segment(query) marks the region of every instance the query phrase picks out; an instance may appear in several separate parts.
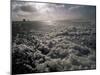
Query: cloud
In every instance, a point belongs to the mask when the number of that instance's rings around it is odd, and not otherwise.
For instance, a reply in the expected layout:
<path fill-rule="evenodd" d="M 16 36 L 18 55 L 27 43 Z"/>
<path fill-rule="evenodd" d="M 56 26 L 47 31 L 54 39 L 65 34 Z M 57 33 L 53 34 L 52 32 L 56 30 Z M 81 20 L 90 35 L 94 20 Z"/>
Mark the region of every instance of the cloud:
<path fill-rule="evenodd" d="M 21 11 L 26 12 L 33 12 L 37 11 L 35 7 L 34 8 L 34 3 L 33 5 L 27 2 L 13 2 L 12 5 L 12 11 L 17 12 Z"/>
<path fill-rule="evenodd" d="M 11 5 L 12 7 L 12 20 L 18 20 L 18 21 L 23 19 L 24 18 L 28 19 L 32 19 L 34 15 L 35 18 L 38 14 L 39 13 L 35 7 L 35 3 L 31 2 L 25 2 L 15 1 L 11 3 L 13 4 Z"/>
<path fill-rule="evenodd" d="M 73 6 L 68 9 L 69 10 L 71 11 L 74 10 L 78 9 L 84 6 Z"/>
<path fill-rule="evenodd" d="M 25 5 L 27 6 L 21 6 L 20 9 L 25 12 L 33 12 L 37 10 L 30 5 Z"/>
<path fill-rule="evenodd" d="M 95 7 L 91 6 L 76 5 L 70 4 L 65 4 L 49 3 L 40 3 L 36 2 L 22 1 L 15 1 L 13 2 L 12 3 L 12 13 L 13 15 L 14 13 L 13 18 L 15 17 L 16 19 L 16 16 L 18 21 L 18 17 L 20 21 L 22 18 L 27 18 L 33 20 L 39 20 L 37 21 L 44 20 L 65 20 L 78 19 L 83 18 L 87 19 L 86 18 L 90 19 L 91 17 L 94 18 L 95 18 Z"/>

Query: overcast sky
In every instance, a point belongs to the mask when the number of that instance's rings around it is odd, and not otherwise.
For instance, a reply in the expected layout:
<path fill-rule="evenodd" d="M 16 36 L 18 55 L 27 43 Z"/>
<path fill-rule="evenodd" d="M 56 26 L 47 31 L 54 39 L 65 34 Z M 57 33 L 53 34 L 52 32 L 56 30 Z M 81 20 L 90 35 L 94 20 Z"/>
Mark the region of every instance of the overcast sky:
<path fill-rule="evenodd" d="M 13 1 L 12 4 L 12 20 L 16 21 L 20 21 L 24 18 L 28 20 L 35 21 L 39 21 L 44 20 L 42 21 L 49 20 L 66 20 L 79 19 L 83 19 L 88 20 L 95 19 L 96 10 L 95 6 L 86 6 L 80 5 L 64 4 L 59 4 L 43 3 L 30 2 L 26 1 L 28 2 Z"/>

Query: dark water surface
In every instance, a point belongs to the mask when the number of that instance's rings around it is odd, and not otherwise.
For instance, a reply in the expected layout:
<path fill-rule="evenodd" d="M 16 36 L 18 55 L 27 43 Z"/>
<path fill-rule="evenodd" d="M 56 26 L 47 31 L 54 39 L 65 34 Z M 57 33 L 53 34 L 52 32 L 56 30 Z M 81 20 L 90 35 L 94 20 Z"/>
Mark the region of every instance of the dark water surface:
<path fill-rule="evenodd" d="M 91 25 L 90 22 L 73 22 L 59 21 L 25 21 L 27 22 L 19 21 L 13 21 L 12 24 L 12 30 L 13 34 L 15 34 L 19 32 L 32 32 L 37 31 L 46 32 L 55 31 L 53 30 L 58 31 L 59 31 L 64 28 L 68 28 L 67 29 L 71 28 L 76 27 L 81 29 L 85 27 L 86 28 L 95 28 L 95 25 Z M 91 26 L 93 27 L 90 27 Z"/>

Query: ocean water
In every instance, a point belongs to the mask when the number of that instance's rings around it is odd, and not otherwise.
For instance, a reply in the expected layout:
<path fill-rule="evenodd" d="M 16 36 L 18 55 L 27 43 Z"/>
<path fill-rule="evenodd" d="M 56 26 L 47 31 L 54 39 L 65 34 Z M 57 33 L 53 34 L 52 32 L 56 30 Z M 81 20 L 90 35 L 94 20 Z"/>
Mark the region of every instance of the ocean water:
<path fill-rule="evenodd" d="M 15 21 L 17 22 L 12 22 L 12 70 L 13 70 L 12 72 L 16 74 L 22 73 L 33 73 L 50 72 L 65 71 L 78 70 L 82 70 L 95 69 L 96 67 L 96 24 L 94 24 L 90 22 L 77 22 L 59 21 L 28 21 L 24 22 L 20 21 Z"/>

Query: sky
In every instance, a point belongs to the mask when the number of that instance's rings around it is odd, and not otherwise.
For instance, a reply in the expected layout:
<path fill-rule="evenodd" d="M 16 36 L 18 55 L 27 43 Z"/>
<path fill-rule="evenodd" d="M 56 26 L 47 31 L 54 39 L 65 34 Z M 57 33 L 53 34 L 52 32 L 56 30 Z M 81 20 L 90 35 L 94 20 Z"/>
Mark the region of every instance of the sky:
<path fill-rule="evenodd" d="M 22 21 L 24 19 L 32 21 L 41 21 L 56 20 L 73 20 L 78 19 L 82 20 L 80 19 L 85 20 L 90 20 L 95 19 L 96 15 L 96 8 L 97 7 L 93 6 L 79 5 L 67 4 L 47 3 L 41 3 L 26 1 L 18 1 L 14 0 L 16 1 L 13 0 L 12 4 L 11 5 L 11 10 L 12 8 L 11 13 L 12 17 L 11 15 L 13 21 Z"/>

